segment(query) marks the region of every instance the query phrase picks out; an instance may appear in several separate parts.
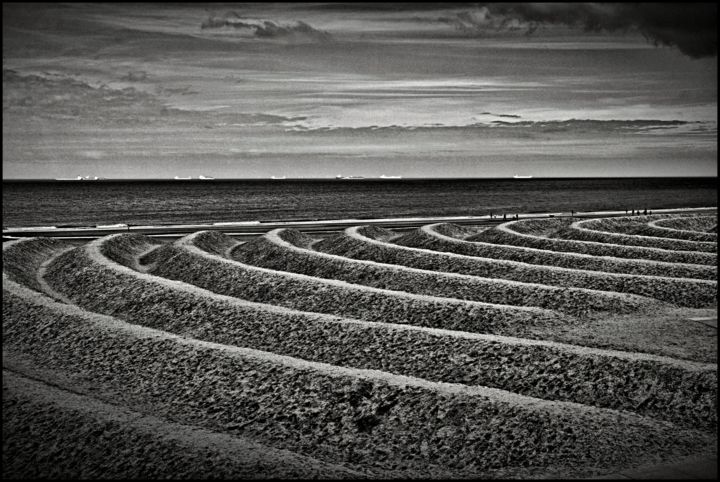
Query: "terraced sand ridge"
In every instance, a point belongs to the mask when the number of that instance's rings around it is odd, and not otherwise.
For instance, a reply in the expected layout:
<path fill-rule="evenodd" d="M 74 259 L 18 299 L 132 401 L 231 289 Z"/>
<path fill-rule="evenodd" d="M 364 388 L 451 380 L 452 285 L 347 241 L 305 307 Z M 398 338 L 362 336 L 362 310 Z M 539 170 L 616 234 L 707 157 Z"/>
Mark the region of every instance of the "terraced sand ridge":
<path fill-rule="evenodd" d="M 673 238 L 667 238 L 637 234 L 631 234 L 611 232 L 618 221 L 603 219 L 591 219 L 577 221 L 571 224 L 568 230 L 558 235 L 564 238 L 596 241 L 633 246 L 639 246 L 677 251 L 684 251 L 717 253 L 717 243 L 710 241 L 696 241 Z"/>
<path fill-rule="evenodd" d="M 675 263 L 708 265 L 713 266 L 717 265 L 717 255 L 713 253 L 689 251 L 675 251 L 664 249 L 616 244 L 610 243 L 607 239 L 593 240 L 565 239 L 563 236 L 570 231 L 572 220 L 558 219 L 532 219 L 507 222 L 481 232 L 466 239 L 470 241 L 479 241 L 504 245 L 504 244 L 565 252 L 572 252 L 597 256 L 609 256 L 622 258 L 641 259 Z"/>
<path fill-rule="evenodd" d="M 166 332 L 135 326 L 53 301 L 4 277 L 4 353 L 30 358 L 41 369 L 63 370 L 67 377 L 93 385 L 98 393 L 113 394 L 116 401 L 131 408 L 151 407 L 157 416 L 233 435 L 241 435 L 322 460 L 341 461 L 350 468 L 358 467 L 373 475 L 490 476 L 494 474 L 547 473 L 548 466 L 557 473 L 586 474 L 677 455 L 717 450 L 714 435 L 622 411 L 594 408 L 566 402 L 549 402 L 493 389 L 431 382 L 369 370 L 349 369 L 257 351 L 174 336 Z"/>
<path fill-rule="evenodd" d="M 140 235 L 112 235 L 80 246 L 38 238 L 3 244 L 3 477 L 415 478 L 577 478 L 603 475 L 683 458 L 717 456 L 717 329 L 704 319 L 716 316 L 716 280 L 573 269 L 400 246 L 397 232 L 359 226 L 331 239 L 317 240 L 294 230 L 277 230 L 243 244 L 217 232 L 201 232 L 165 244 Z M 486 227 L 446 226 L 423 233 L 467 244 Z M 656 292 L 695 300 L 675 304 L 625 292 L 625 286 L 643 282 Z M 575 276 L 588 282 L 612 278 L 614 291 L 570 285 Z M 704 272 L 706 266 L 667 265 L 671 269 Z M 529 273 L 538 277 L 535 283 L 503 277 Z M 477 276 L 495 264 L 503 275 Z M 344 252 L 323 252 L 329 246 Z M 712 287 L 703 304 L 697 302 Z"/>
<path fill-rule="evenodd" d="M 497 278 L 525 282 L 532 282 L 565 287 L 575 287 L 636 294 L 681 306 L 700 308 L 717 306 L 717 281 L 651 276 L 630 275 L 534 265 L 512 261 L 467 256 L 424 249 L 404 247 L 373 239 L 378 236 L 388 236 L 388 231 L 381 228 L 364 226 L 345 229 L 343 234 L 323 240 L 312 246 L 319 251 L 353 258 L 400 265 L 429 270 L 458 273 L 490 278 Z"/>
<path fill-rule="evenodd" d="M 272 351 L 335 364 L 367 368 L 374 368 L 436 380 L 501 387 L 515 387 L 516 392 L 536 394 L 544 398 L 569 400 L 592 404 L 601 399 L 600 406 L 634 408 L 639 400 L 666 392 L 657 378 L 658 374 L 675 370 L 668 363 L 690 368 L 682 388 L 692 393 L 695 384 L 702 393 L 715 374 L 706 365 L 681 362 L 655 357 L 628 357 L 626 353 L 610 352 L 552 343 L 534 342 L 505 337 L 490 337 L 455 331 L 422 329 L 387 323 L 374 323 L 318 317 L 303 320 L 300 312 L 290 322 L 270 310 L 261 310 L 254 316 L 243 313 L 233 315 L 226 309 L 221 319 L 197 306 L 190 317 L 180 310 L 173 312 L 152 305 L 144 312 L 129 312 L 116 304 L 110 310 L 114 315 L 138 324 L 146 324 L 145 318 L 152 319 L 153 327 L 180 334 L 190 333 L 197 338 Z M 603 385 L 594 385 L 591 381 L 598 378 L 599 370 L 606 374 L 611 371 L 617 374 L 614 393 L 624 393 L 624 402 L 617 395 L 605 399 L 597 394 Z M 88 285 L 82 280 L 85 292 L 98 299 L 120 298 L 111 279 L 104 279 L 97 285 Z M 699 403 L 707 409 L 701 411 L 696 403 L 677 404 L 677 395 L 669 394 L 658 397 L 654 405 L 663 406 L 659 399 L 674 400 L 680 412 L 704 413 L 705 423 L 714 423 L 714 410 L 708 415 L 707 399 Z M 60 262 L 53 268 L 74 278 L 82 278 L 93 269 L 84 265 L 79 271 Z M 571 365 L 583 376 L 558 382 L 559 378 Z M 187 267 L 192 258 L 178 253 L 172 260 L 180 266 Z M 153 287 L 148 283 L 138 283 L 145 294 L 153 296 Z M 132 242 L 142 237 L 122 235 L 111 238 L 111 242 L 129 238 Z M 206 272 L 222 272 L 220 266 L 204 266 Z M 97 308 L 82 300 L 78 304 L 92 308 Z M 657 412 L 663 415 L 671 412 L 665 407 Z M 526 366 L 530 358 L 536 363 L 530 368 Z M 676 420 L 686 419 L 687 415 L 675 415 Z M 296 333 L 302 336 L 305 343 L 296 337 Z M 647 374 L 644 382 L 639 373 Z M 256 320 L 265 317 L 264 324 Z M 363 347 L 356 351 L 350 347 Z M 175 304 L 187 304 L 187 300 Z"/>
<path fill-rule="evenodd" d="M 661 238 L 666 239 L 673 239 L 698 242 L 717 242 L 717 235 L 714 233 L 678 230 L 662 228 L 655 225 L 656 222 L 679 219 L 665 216 L 660 217 L 654 216 L 640 216 L 638 217 L 627 217 L 609 218 L 594 220 L 598 223 L 586 223 L 584 226 L 595 230 L 628 235 L 637 235 Z M 686 223 L 697 218 L 685 216 L 686 217 L 678 218 Z"/>
<path fill-rule="evenodd" d="M 453 235 L 458 233 L 458 227 L 447 223 L 439 223 L 425 226 L 392 240 L 394 244 L 479 257 L 509 260 L 533 264 L 626 274 L 717 280 L 717 270 L 711 266 L 694 265 L 610 257 L 538 249 L 473 241 L 467 241 L 463 238 L 459 239 Z M 469 233 L 470 237 L 476 233 Z"/>
<path fill-rule="evenodd" d="M 660 302 L 639 303 L 633 308 L 626 303 L 633 299 L 635 303 L 644 298 L 632 295 L 594 291 L 607 296 L 597 296 L 603 304 L 604 313 L 587 310 L 583 312 L 585 298 L 576 302 L 580 309 L 574 312 L 582 321 L 556 327 L 551 334 L 537 335 L 564 342 L 610 348 L 661 354 L 684 359 L 712 362 L 718 360 L 714 338 L 715 330 L 702 323 L 688 323 L 688 317 L 706 317 L 711 310 L 703 309 L 673 309 Z M 360 283 L 379 283 L 410 291 L 444 287 L 451 296 L 473 296 L 473 289 L 478 290 L 474 296 L 483 295 L 487 292 L 512 281 L 480 278 L 443 272 L 421 270 L 402 266 L 363 261 L 317 252 L 298 246 L 314 246 L 314 239 L 293 230 L 277 230 L 253 241 L 240 245 L 221 236 L 208 234 L 196 237 L 195 241 L 203 240 L 204 250 L 222 253 L 268 267 L 311 273 L 317 275 L 334 276 Z M 573 302 L 572 290 L 562 290 L 568 292 L 566 301 L 570 306 Z M 625 297 L 625 304 L 615 302 L 612 297 Z M 524 294 L 530 299 L 535 291 L 531 289 Z M 513 296 L 519 296 L 516 285 Z"/>
<path fill-rule="evenodd" d="M 652 228 L 656 228 L 667 234 L 667 237 L 673 237 L 685 235 L 697 236 L 701 236 L 705 239 L 699 239 L 705 241 L 717 241 L 717 214 L 710 216 L 700 216 L 694 217 L 685 221 L 681 218 L 674 217 L 652 221 L 648 223 Z"/>
<path fill-rule="evenodd" d="M 240 245 L 235 242 L 228 246 L 227 237 L 215 232 L 207 232 L 193 238 L 193 242 L 209 253 L 227 253 L 233 260 L 270 269 L 303 274 L 328 279 L 341 279 L 350 283 L 412 293 L 431 294 L 467 300 L 494 302 L 519 306 L 535 306 L 574 315 L 634 313 L 659 310 L 664 304 L 646 297 L 578 288 L 569 288 L 507 280 L 425 270 L 396 265 L 360 260 L 323 253 L 298 246 L 311 244 L 313 239 L 295 230 L 282 229 L 273 231 L 252 241 Z"/>
<path fill-rule="evenodd" d="M 239 273 L 228 270 L 229 262 L 214 264 L 213 269 L 225 269 L 226 279 L 207 272 L 202 265 L 195 274 L 193 267 L 185 266 L 193 257 L 183 254 L 188 250 L 174 250 L 169 247 L 164 259 L 172 258 L 170 262 L 158 262 L 152 273 L 173 276 L 180 270 L 185 278 L 209 287 L 227 286 L 237 297 L 262 303 L 271 301 L 279 306 L 303 310 L 314 308 L 316 312 L 323 312 L 375 321 L 399 322 L 426 326 L 484 332 L 498 330 L 508 326 L 521 331 L 524 327 L 549 325 L 553 326 L 571 321 L 562 314 L 537 308 L 492 304 L 382 290 L 335 281 L 277 272 L 250 266 L 232 265 Z M 107 237 L 101 242 L 87 244 L 85 254 L 75 253 L 65 258 L 69 263 L 67 270 L 79 271 L 72 263 L 84 258 L 100 265 L 114 276 L 121 274 L 137 276 L 136 272 L 121 269 L 120 265 L 103 263 L 103 254 L 116 261 L 123 255 L 116 248 L 123 244 L 144 243 L 145 236 L 124 234 Z M 139 280 L 156 286 L 219 301 L 229 301 L 225 298 L 213 297 L 208 290 L 198 290 L 192 285 L 171 282 L 167 279 L 156 276 L 140 276 Z M 53 285 L 66 284 L 64 272 L 56 266 L 48 281 L 60 276 Z M 157 260 L 163 259 L 163 254 L 157 253 Z"/>
<path fill-rule="evenodd" d="M 71 250 L 73 246 L 61 240 L 49 238 L 26 238 L 3 243 L 3 271 L 13 280 L 29 287 L 37 291 L 45 291 L 44 283 L 39 279 L 37 275 L 48 261 L 65 251 Z M 11 253 L 6 257 L 5 252 Z"/>
<path fill-rule="evenodd" d="M 384 323 L 379 326 L 356 322 L 357 327 L 349 326 L 362 337 L 362 355 L 370 358 L 352 357 L 352 366 L 377 367 L 395 373 L 410 374 L 428 379 L 508 388 L 513 387 L 513 391 L 554 399 L 558 398 L 616 408 L 619 401 L 617 394 L 632 391 L 617 385 L 612 388 L 613 397 L 606 398 L 601 395 L 606 390 L 591 382 L 611 372 L 613 366 L 619 369 L 611 379 L 618 380 L 632 373 L 626 381 L 635 386 L 634 395 L 626 395 L 625 409 L 632 409 L 649 394 L 646 390 L 657 383 L 657 374 L 673 369 L 667 366 L 651 371 L 646 382 L 639 382 L 639 374 L 646 371 L 626 364 L 631 358 L 633 363 L 641 362 L 636 355 L 629 357 L 627 353 L 602 351 L 554 343 L 530 342 L 516 338 L 484 336 L 452 331 L 419 329 L 409 326 Z M 179 242 L 184 248 L 173 248 L 172 265 L 161 269 L 164 273 L 180 267 L 171 277 L 175 279 L 185 273 L 213 273 L 205 281 L 213 291 L 232 295 L 239 276 L 232 270 L 242 265 L 193 249 L 192 242 L 199 238 L 214 245 L 222 245 L 223 237 L 211 231 L 189 236 Z M 702 394 L 715 375 L 713 365 L 690 365 L 705 369 L 706 379 L 693 374 L 686 380 L 695 379 L 690 385 L 698 383 Z M 554 380 L 572 366 L 579 379 L 563 379 L 564 390 L 555 381 L 551 390 L 544 389 L 543 379 Z M 677 406 L 689 413 L 703 412 L 693 403 L 684 402 Z M 335 340 L 332 334 L 328 334 L 331 343 L 341 342 L 346 349 L 354 344 L 351 339 Z M 319 347 L 313 343 L 313 348 L 327 355 L 332 347 Z M 626 360 L 621 363 L 602 361 L 609 356 Z M 221 287 L 219 281 L 225 279 L 234 281 Z M 238 338 L 247 342 L 246 334 L 238 332 Z M 526 362 L 534 359 L 534 365 L 529 369 Z M 301 353 L 303 358 L 313 357 L 311 353 Z M 653 362 L 667 361 L 650 357 Z M 708 419 L 714 420 L 714 408 Z M 212 239 L 219 239 L 219 244 L 212 243 Z M 668 399 L 679 400 L 675 394 Z M 705 412 L 707 417 L 710 412 L 707 405 Z M 334 357 L 333 363 L 343 362 Z M 660 411 L 667 415 L 667 407 Z M 213 288 L 213 279 L 218 281 Z M 689 385 L 683 384 L 685 391 Z M 582 353 L 582 362 L 578 357 Z"/>

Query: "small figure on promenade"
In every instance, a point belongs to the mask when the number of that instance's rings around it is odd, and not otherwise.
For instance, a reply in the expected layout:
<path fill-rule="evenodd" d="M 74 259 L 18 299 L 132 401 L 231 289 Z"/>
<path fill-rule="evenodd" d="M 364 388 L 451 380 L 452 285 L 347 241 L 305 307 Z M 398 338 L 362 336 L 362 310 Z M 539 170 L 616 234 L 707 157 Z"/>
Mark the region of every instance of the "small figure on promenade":
<path fill-rule="evenodd" d="M 507 219 L 506 214 L 503 214 L 503 220 L 505 221 Z"/>
<path fill-rule="evenodd" d="M 519 219 L 519 216 L 516 212 L 515 217 L 516 220 Z"/>
<path fill-rule="evenodd" d="M 635 211 L 633 208 L 632 213 L 632 215 L 635 215 Z"/>
<path fill-rule="evenodd" d="M 627 215 L 628 214 L 628 210 L 626 208 L 625 210 L 625 214 Z"/>
<path fill-rule="evenodd" d="M 574 210 L 571 210 L 571 217 L 574 217 Z"/>
<path fill-rule="evenodd" d="M 652 211 L 651 210 L 648 212 L 651 216 L 652 215 Z"/>
<path fill-rule="evenodd" d="M 644 209 L 643 214 L 645 215 L 649 214 L 648 213 L 647 209 Z"/>

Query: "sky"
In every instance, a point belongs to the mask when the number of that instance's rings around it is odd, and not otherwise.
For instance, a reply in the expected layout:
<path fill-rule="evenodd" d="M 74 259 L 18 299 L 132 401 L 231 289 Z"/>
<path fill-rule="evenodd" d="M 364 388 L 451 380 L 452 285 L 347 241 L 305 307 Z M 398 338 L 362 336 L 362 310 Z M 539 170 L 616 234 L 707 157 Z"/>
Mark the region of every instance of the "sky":
<path fill-rule="evenodd" d="M 3 179 L 46 179 L 81 176 L 132 179 L 210 176 L 218 178 L 320 178 L 342 176 L 464 177 L 491 178 L 525 175 L 550 177 L 717 176 L 717 4 L 489 3 L 445 3 L 72 4 L 3 3 Z"/>

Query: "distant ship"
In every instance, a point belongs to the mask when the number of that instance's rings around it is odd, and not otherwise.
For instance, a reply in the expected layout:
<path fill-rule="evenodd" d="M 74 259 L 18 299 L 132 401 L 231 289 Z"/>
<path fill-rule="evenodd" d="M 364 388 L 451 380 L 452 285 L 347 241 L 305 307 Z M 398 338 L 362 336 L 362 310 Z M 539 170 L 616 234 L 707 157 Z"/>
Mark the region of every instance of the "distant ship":
<path fill-rule="evenodd" d="M 286 176 L 271 176 L 270 179 L 275 180 L 282 180 L 286 179 Z"/>
<path fill-rule="evenodd" d="M 213 177 L 207 177 L 203 175 L 200 175 L 199 178 L 201 180 L 215 180 L 215 178 Z"/>
<path fill-rule="evenodd" d="M 514 175 L 513 178 L 516 179 L 529 179 L 533 177 L 532 175 Z"/>
<path fill-rule="evenodd" d="M 88 176 L 77 176 L 73 178 L 55 178 L 55 180 L 62 181 L 84 181 L 99 180 L 101 179 L 96 176 L 92 177 Z"/>
<path fill-rule="evenodd" d="M 392 176 L 382 175 L 381 174 L 380 179 L 402 179 L 402 176 Z"/>
<path fill-rule="evenodd" d="M 191 180 L 192 178 L 191 176 L 185 177 L 176 176 L 175 175 L 174 180 Z"/>
<path fill-rule="evenodd" d="M 361 176 L 346 176 L 338 175 L 337 174 L 336 179 L 341 180 L 348 180 L 365 179 L 365 177 Z"/>

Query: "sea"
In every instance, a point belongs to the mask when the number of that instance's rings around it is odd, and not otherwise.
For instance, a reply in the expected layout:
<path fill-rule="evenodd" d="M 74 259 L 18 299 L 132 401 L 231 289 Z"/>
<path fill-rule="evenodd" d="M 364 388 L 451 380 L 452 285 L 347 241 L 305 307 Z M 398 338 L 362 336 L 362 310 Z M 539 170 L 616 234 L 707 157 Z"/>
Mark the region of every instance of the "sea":
<path fill-rule="evenodd" d="M 701 178 L 561 178 L 493 179 L 293 180 L 210 180 L 174 181 L 170 180 L 138 181 L 3 181 L 3 228 L 42 226 L 64 227 L 122 223 L 132 225 L 207 224 L 221 222 L 258 221 L 262 222 L 283 221 L 449 216 L 478 216 L 490 214 L 502 214 L 582 211 L 709 207 L 717 207 L 717 177 Z"/>

